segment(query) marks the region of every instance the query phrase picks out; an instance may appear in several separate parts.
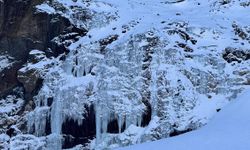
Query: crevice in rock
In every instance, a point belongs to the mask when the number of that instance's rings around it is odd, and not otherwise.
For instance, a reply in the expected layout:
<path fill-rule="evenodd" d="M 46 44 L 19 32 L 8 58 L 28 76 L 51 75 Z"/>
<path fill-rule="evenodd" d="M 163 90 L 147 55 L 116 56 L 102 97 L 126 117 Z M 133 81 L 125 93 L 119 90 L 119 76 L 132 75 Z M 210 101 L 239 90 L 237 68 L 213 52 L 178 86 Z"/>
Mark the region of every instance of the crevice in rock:
<path fill-rule="evenodd" d="M 96 133 L 95 114 L 94 107 L 92 104 L 90 107 L 86 107 L 86 112 L 87 112 L 84 116 L 84 118 L 80 124 L 76 121 L 72 119 L 68 119 L 63 123 L 62 128 L 62 132 L 64 140 L 63 141 L 63 148 L 71 148 L 79 144 L 85 144 L 89 142 L 89 140 L 93 139 L 95 137 Z"/>
<path fill-rule="evenodd" d="M 171 137 L 180 135 L 191 131 L 193 130 L 190 128 L 189 128 L 185 130 L 180 130 L 182 131 L 174 129 L 169 135 Z"/>
<path fill-rule="evenodd" d="M 119 131 L 118 120 L 116 119 L 114 119 L 108 123 L 108 125 L 107 132 L 110 133 L 119 133 Z M 125 123 L 123 123 L 121 130 L 122 133 L 125 129 Z"/>
<path fill-rule="evenodd" d="M 152 108 L 150 104 L 148 103 L 146 103 L 146 108 L 147 108 L 142 117 L 142 121 L 141 126 L 144 127 L 148 125 L 150 123 L 152 114 Z"/>
<path fill-rule="evenodd" d="M 47 118 L 46 121 L 45 134 L 47 135 L 51 134 L 51 123 L 50 118 Z"/>

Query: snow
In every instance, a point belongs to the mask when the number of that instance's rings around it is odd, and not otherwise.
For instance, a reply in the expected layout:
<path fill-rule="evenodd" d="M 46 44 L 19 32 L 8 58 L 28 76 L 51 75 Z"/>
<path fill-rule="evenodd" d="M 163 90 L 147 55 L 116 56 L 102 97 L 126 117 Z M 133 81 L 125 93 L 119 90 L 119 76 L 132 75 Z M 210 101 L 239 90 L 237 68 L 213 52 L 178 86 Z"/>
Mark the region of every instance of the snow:
<path fill-rule="evenodd" d="M 10 138 L 8 135 L 4 134 L 0 134 L 0 147 L 6 148 L 3 150 L 8 149 L 6 147 L 8 146 L 7 140 L 8 142 Z"/>
<path fill-rule="evenodd" d="M 32 135 L 18 135 L 10 139 L 9 149 L 14 150 L 31 149 L 37 150 L 38 149 L 44 146 L 45 144 L 45 140 L 44 136 L 43 138 L 38 138 Z"/>
<path fill-rule="evenodd" d="M 10 61 L 14 58 L 12 58 L 9 56 L 5 55 L 1 55 L 0 58 L 0 72 L 4 69 L 10 67 L 11 66 L 13 62 Z"/>
<path fill-rule="evenodd" d="M 41 12 L 45 12 L 49 14 L 51 14 L 55 13 L 55 9 L 52 7 L 51 7 L 47 4 L 40 4 L 42 5 L 37 5 L 36 8 L 38 9 L 38 13 L 40 11 Z"/>
<path fill-rule="evenodd" d="M 200 129 L 196 131 L 194 131 L 178 136 L 153 142 L 141 144 L 124 148 L 121 148 L 121 150 L 155 150 L 153 149 L 161 150 L 165 150 L 166 148 L 170 149 L 179 150 L 213 150 L 217 149 L 220 150 L 245 150 L 250 149 L 250 141 L 249 143 L 250 135 L 250 108 L 249 110 L 250 104 L 250 89 L 243 92 L 236 100 L 234 100 L 213 117 L 213 118 L 207 125 Z"/>
<path fill-rule="evenodd" d="M 45 52 L 38 50 L 32 50 L 28 53 L 31 55 L 44 54 L 45 54 Z"/>
<path fill-rule="evenodd" d="M 10 114 L 20 109 L 20 108 L 23 104 L 24 102 L 25 101 L 20 98 L 16 98 L 15 96 L 10 96 L 10 95 L 4 99 L 0 99 L 0 116 L 4 114 Z"/>

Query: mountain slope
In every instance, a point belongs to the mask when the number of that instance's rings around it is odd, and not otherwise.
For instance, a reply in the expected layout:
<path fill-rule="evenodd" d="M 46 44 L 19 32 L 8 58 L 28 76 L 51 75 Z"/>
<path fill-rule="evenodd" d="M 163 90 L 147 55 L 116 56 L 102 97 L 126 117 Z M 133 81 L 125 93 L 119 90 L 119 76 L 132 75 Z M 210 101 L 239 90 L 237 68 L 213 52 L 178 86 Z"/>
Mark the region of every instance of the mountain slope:
<path fill-rule="evenodd" d="M 18 88 L 13 90 L 12 95 L 16 95 L 25 100 L 21 107 L 16 105 L 15 96 L 8 96 L 1 98 L 1 106 L 13 106 L 9 112 L 1 111 L 0 117 L 4 118 L 1 124 L 1 145 L 6 149 L 14 149 L 18 147 L 36 149 L 65 149 L 69 148 L 84 149 L 110 149 L 175 136 L 190 131 L 195 130 L 208 123 L 211 117 L 236 98 L 238 94 L 250 85 L 250 31 L 248 10 L 250 4 L 245 0 L 164 0 L 143 0 L 139 2 L 135 0 L 125 0 L 121 1 L 113 0 L 58 0 L 40 1 L 34 8 L 34 14 L 45 14 L 48 29 L 42 30 L 46 40 L 46 48 L 29 49 L 24 64 L 15 77 L 18 81 Z M 7 52 L 0 62 L 11 63 L 12 59 Z M 1 65 L 1 70 L 6 70 L 11 64 Z M 55 34 L 50 35 L 50 30 L 56 30 Z M 0 1 L 1 6 L 7 1 Z M 1 77 L 5 77 L 4 72 Z"/>
<path fill-rule="evenodd" d="M 124 149 L 125 150 L 141 150 L 139 149 L 148 150 L 163 150 L 167 149 L 182 150 L 196 150 L 200 149 L 207 150 L 212 150 L 216 149 L 221 150 L 234 150 L 236 149 L 241 150 L 245 150 L 250 149 L 250 141 L 249 143 L 250 135 L 250 121 L 249 117 L 250 111 L 249 109 L 250 105 L 250 90 L 248 89 L 243 92 L 237 99 L 226 107 L 222 109 L 222 111 L 217 114 L 206 126 L 196 131 L 193 131 L 179 136 L 157 141 L 155 142 L 132 146 Z"/>

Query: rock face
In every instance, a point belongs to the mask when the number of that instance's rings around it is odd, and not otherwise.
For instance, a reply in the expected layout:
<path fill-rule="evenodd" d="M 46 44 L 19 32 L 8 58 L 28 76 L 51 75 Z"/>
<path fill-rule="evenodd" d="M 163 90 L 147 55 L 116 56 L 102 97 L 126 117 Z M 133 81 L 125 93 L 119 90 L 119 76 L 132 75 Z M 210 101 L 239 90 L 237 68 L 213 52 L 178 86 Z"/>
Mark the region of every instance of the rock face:
<path fill-rule="evenodd" d="M 22 67 L 22 63 L 18 62 L 14 62 L 11 66 L 0 71 L 0 97 L 4 96 L 11 93 L 13 89 L 14 88 L 19 85 L 17 78 L 16 79 L 17 74 L 17 70 L 21 68 Z"/>
<path fill-rule="evenodd" d="M 146 0 L 137 1 L 125 0 L 120 1 L 114 0 L 51 0 L 0 0 L 1 7 L 0 38 L 0 96 L 11 95 L 0 99 L 0 109 L 11 105 L 12 110 L 0 114 L 0 118 L 4 118 L 0 125 L 4 126 L 0 133 L 5 133 L 4 148 L 11 149 L 8 145 L 20 146 L 30 149 L 57 149 L 77 147 L 79 149 L 109 149 L 178 135 L 198 128 L 207 123 L 212 115 L 221 110 L 224 105 L 235 98 L 240 92 L 250 84 L 250 64 L 249 45 L 250 33 L 249 20 L 242 21 L 236 14 L 240 16 L 248 14 L 247 8 L 240 5 L 242 1 L 206 0 L 197 0 L 193 1 L 183 0 L 156 0 L 152 1 Z M 12 92 L 15 86 L 20 86 L 21 99 L 25 99 L 21 105 L 14 100 L 18 96 Z"/>
<path fill-rule="evenodd" d="M 45 13 L 40 12 L 36 12 L 35 6 L 45 1 L 43 0 L 4 0 L 0 2 L 0 55 L 4 54 L 13 57 L 15 62 L 11 67 L 0 72 L 0 96 L 4 95 L 16 86 L 18 85 L 18 81 L 16 78 L 17 74 L 16 73 L 27 60 L 29 52 L 34 49 L 38 49 L 43 51 L 49 56 L 57 56 L 62 53 L 66 51 L 66 48 L 62 45 L 58 45 L 58 43 L 50 41 L 57 36 L 63 33 L 75 32 L 79 32 L 83 35 L 83 31 L 72 26 L 69 21 L 65 18 L 59 15 L 52 15 Z"/>
<path fill-rule="evenodd" d="M 69 22 L 65 19 L 59 16 L 55 16 L 43 13 L 36 13 L 36 9 L 35 6 L 43 2 L 43 0 L 27 0 L 23 1 L 11 0 L 5 0 L 1 6 L 1 11 L 0 38 L 0 52 L 3 53 L 7 52 L 10 56 L 14 57 L 18 60 L 26 61 L 27 57 L 30 50 L 35 49 L 45 50 L 51 45 L 50 41 L 55 37 L 62 33 L 66 27 L 70 26 Z"/>
<path fill-rule="evenodd" d="M 31 68 L 28 65 L 33 65 L 40 62 L 41 61 L 46 58 L 45 53 L 41 51 L 35 50 L 34 50 L 29 53 L 29 55 L 28 62 L 27 66 L 19 70 L 18 69 L 17 77 L 18 81 L 23 85 L 25 92 L 25 96 L 26 100 L 32 100 L 32 96 L 34 96 L 39 89 L 39 88 L 42 84 L 43 79 L 42 78 L 41 74 L 39 73 L 39 69 L 35 68 Z M 48 65 L 46 65 L 39 68 L 45 70 Z"/>
<path fill-rule="evenodd" d="M 235 48 L 227 47 L 225 50 L 224 55 L 223 53 L 223 57 L 228 63 L 235 62 L 233 61 L 240 63 L 243 61 L 246 61 L 250 59 L 250 50 L 242 50 Z"/>

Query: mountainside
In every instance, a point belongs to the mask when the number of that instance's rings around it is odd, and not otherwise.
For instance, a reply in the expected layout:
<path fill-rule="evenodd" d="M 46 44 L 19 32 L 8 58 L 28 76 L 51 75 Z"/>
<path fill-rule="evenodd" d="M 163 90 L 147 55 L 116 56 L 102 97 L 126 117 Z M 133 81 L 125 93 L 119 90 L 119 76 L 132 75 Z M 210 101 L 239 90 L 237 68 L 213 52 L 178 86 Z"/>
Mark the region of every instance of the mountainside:
<path fill-rule="evenodd" d="M 216 115 L 224 106 L 232 101 L 246 88 L 250 87 L 250 18 L 249 13 L 250 1 L 246 0 L 138 0 L 48 0 L 0 0 L 0 118 L 0 149 L 111 149 L 174 136 L 195 130 L 207 124 L 212 116 Z"/>
<path fill-rule="evenodd" d="M 249 114 L 250 100 L 249 102 L 250 96 L 250 90 L 248 89 L 238 98 L 228 106 L 224 109 L 209 122 L 208 125 L 199 130 L 175 137 L 154 142 L 129 147 L 123 149 L 127 150 L 131 149 L 132 150 L 150 150 L 154 149 L 161 150 L 165 150 L 166 148 L 170 149 L 179 150 L 190 150 L 197 149 L 212 150 L 216 149 L 223 150 L 233 150 L 238 149 L 245 150 L 250 149 L 250 145 L 249 141 L 250 135 L 250 127 L 249 129 L 250 123 Z"/>

